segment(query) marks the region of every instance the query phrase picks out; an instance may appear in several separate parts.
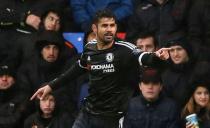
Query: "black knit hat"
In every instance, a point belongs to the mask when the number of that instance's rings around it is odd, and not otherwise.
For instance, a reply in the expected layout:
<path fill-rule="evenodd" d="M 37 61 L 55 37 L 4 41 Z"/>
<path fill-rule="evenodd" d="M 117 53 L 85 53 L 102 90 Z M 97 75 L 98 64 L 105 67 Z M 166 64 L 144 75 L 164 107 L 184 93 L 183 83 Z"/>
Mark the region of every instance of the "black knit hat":
<path fill-rule="evenodd" d="M 12 66 L 4 64 L 3 63 L 0 67 L 0 76 L 4 75 L 8 75 L 14 77 L 16 77 L 16 71 Z"/>
<path fill-rule="evenodd" d="M 193 93 L 196 89 L 196 88 L 200 86 L 203 87 L 207 88 L 210 93 L 210 81 L 208 80 L 199 80 L 195 82 L 192 87 Z"/>
<path fill-rule="evenodd" d="M 210 80 L 207 79 L 209 78 L 198 78 L 198 79 L 194 81 L 194 82 L 190 84 L 191 86 L 190 87 L 192 88 L 189 88 L 189 91 L 187 95 L 188 95 L 187 99 L 189 100 L 190 97 L 194 94 L 195 90 L 199 87 L 203 87 L 206 88 L 210 93 Z"/>
<path fill-rule="evenodd" d="M 60 32 L 50 31 L 44 31 L 40 33 L 39 34 L 40 38 L 36 41 L 36 45 L 35 46 L 37 50 L 41 51 L 43 48 L 44 47 L 47 45 L 53 44 L 54 45 L 59 46 L 57 47 L 61 50 L 64 46 L 64 40 L 62 34 L 58 33 Z"/>
<path fill-rule="evenodd" d="M 161 75 L 161 74 L 160 70 L 159 70 L 155 68 L 148 67 L 144 67 L 142 70 L 142 73 L 140 75 L 140 81 L 147 83 L 150 82 L 157 83 L 162 82 Z"/>
<path fill-rule="evenodd" d="M 166 39 L 165 40 L 166 47 L 170 47 L 173 46 L 178 45 L 185 49 L 189 57 L 190 54 L 191 56 L 193 52 L 192 49 L 191 45 L 188 43 L 188 42 L 185 34 L 180 32 L 176 32 L 178 33 L 175 33 L 168 35 Z"/>

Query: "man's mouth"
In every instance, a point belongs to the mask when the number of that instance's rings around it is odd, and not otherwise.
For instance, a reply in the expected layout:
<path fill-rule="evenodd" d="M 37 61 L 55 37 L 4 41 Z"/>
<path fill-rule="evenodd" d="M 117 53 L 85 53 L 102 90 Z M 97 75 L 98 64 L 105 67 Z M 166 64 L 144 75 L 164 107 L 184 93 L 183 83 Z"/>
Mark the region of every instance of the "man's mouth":
<path fill-rule="evenodd" d="M 56 58 L 54 56 L 50 56 L 47 58 Z"/>
<path fill-rule="evenodd" d="M 113 38 L 113 34 L 105 34 L 104 37 L 108 39 L 112 39 Z"/>

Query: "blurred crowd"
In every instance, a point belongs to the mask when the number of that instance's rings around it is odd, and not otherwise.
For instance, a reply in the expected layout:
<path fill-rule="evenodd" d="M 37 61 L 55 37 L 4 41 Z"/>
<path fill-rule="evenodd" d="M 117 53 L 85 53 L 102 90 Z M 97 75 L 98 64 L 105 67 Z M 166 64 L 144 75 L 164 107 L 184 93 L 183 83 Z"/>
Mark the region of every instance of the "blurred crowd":
<path fill-rule="evenodd" d="M 140 81 L 135 93 L 128 106 L 128 110 L 124 118 L 123 127 L 128 128 L 162 128 L 192 128 L 191 124 L 186 124 L 185 117 L 191 114 L 196 113 L 199 119 L 200 128 L 210 128 L 210 21 L 210 2 L 207 0 L 0 0 L 0 88 L 0 128 L 71 128 L 83 104 L 83 98 L 88 95 L 88 75 L 85 74 L 73 81 L 63 82 L 64 86 L 58 89 L 41 100 L 37 99 L 32 101 L 29 100 L 35 91 L 65 71 L 78 59 L 80 55 L 74 45 L 63 37 L 64 32 L 82 32 L 86 34 L 83 41 L 84 45 L 90 41 L 96 39 L 96 35 L 92 30 L 92 20 L 98 10 L 105 9 L 109 9 L 116 15 L 118 31 L 125 33 L 125 38 L 116 37 L 116 40 L 124 40 L 132 43 L 145 52 L 153 52 L 164 47 L 170 48 L 169 53 L 170 57 L 163 65 L 162 63 L 155 68 L 141 67 L 140 76 Z M 151 87 L 152 92 L 148 93 L 147 89 Z"/>

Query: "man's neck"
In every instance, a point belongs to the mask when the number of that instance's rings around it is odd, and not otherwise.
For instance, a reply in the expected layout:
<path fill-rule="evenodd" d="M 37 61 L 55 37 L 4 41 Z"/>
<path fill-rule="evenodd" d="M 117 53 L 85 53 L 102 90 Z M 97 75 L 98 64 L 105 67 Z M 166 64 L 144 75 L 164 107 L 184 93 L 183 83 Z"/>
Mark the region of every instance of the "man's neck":
<path fill-rule="evenodd" d="M 43 114 L 42 117 L 46 119 L 49 118 L 53 117 L 52 116 L 51 114 Z"/>
<path fill-rule="evenodd" d="M 165 1 L 166 0 L 156 0 L 161 6 Z"/>
<path fill-rule="evenodd" d="M 104 50 L 112 47 L 112 46 L 114 42 L 113 40 L 112 42 L 108 43 L 104 44 L 106 43 L 101 42 L 97 42 L 97 49 L 100 50 Z"/>

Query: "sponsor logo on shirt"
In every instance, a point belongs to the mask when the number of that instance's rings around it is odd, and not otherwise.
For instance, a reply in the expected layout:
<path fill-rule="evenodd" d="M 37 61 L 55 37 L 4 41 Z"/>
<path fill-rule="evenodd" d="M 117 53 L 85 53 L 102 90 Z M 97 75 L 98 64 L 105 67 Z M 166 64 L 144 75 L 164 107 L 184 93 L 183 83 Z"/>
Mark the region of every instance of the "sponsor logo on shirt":
<path fill-rule="evenodd" d="M 103 64 L 101 65 L 91 65 L 91 70 L 103 70 L 103 73 L 106 73 L 115 72 L 115 69 L 113 64 Z"/>

